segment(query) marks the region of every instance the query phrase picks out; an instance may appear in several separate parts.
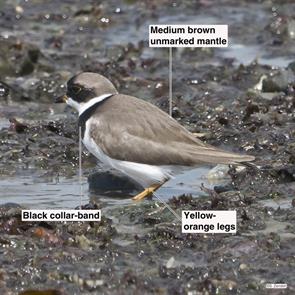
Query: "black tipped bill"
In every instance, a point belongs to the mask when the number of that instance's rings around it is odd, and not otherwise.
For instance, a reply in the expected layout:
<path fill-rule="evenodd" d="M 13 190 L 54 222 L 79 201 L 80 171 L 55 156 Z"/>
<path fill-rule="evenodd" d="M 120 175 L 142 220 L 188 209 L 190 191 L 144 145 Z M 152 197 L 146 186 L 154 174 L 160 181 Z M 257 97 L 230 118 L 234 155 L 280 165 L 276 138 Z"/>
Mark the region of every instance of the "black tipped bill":
<path fill-rule="evenodd" d="M 55 98 L 55 103 L 66 103 L 68 99 L 68 96 L 67 95 L 63 95 Z"/>

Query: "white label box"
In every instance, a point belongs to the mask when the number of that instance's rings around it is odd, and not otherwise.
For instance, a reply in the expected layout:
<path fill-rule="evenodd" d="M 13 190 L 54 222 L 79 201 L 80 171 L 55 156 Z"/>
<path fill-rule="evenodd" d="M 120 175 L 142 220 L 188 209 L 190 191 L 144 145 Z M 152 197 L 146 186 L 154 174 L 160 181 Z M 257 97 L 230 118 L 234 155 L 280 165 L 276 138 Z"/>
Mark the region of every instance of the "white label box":
<path fill-rule="evenodd" d="M 235 210 L 209 210 L 199 211 L 183 210 L 182 213 L 182 232 L 185 233 L 236 233 L 237 227 L 237 215 Z"/>
<path fill-rule="evenodd" d="M 285 289 L 289 286 L 287 284 L 283 283 L 267 283 L 265 286 L 265 288 L 270 289 Z"/>
<path fill-rule="evenodd" d="M 100 221 L 101 219 L 101 210 L 61 210 L 57 209 L 45 210 L 33 209 L 35 210 L 22 210 L 22 221 L 78 221 Z"/>
<path fill-rule="evenodd" d="M 152 47 L 228 47 L 228 25 L 183 25 L 153 24 L 149 26 L 149 46 Z"/>

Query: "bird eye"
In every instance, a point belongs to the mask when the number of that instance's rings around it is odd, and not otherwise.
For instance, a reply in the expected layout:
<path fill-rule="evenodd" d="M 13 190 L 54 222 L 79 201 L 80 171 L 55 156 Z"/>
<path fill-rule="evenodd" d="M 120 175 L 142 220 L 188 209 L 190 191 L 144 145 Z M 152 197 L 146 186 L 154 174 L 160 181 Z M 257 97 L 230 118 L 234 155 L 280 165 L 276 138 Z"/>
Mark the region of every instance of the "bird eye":
<path fill-rule="evenodd" d="M 71 89 L 75 94 L 78 94 L 82 89 L 82 87 L 76 86 L 72 86 Z"/>

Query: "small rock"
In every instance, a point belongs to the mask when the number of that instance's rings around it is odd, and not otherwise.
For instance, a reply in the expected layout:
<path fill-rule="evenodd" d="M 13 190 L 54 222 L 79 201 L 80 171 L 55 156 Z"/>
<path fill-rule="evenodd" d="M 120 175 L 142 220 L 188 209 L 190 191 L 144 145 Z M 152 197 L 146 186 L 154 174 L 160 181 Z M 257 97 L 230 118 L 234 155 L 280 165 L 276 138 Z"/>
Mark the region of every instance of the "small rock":
<path fill-rule="evenodd" d="M 243 271 L 248 269 L 248 266 L 246 264 L 242 263 L 241 265 L 240 263 L 239 270 Z"/>
<path fill-rule="evenodd" d="M 262 85 L 262 92 L 279 92 L 283 91 L 283 92 L 287 91 L 288 87 L 289 84 L 294 82 L 295 78 L 295 76 L 293 72 L 289 69 L 282 69 L 277 73 L 263 80 Z"/>
<path fill-rule="evenodd" d="M 167 269 L 174 268 L 175 266 L 175 259 L 173 256 L 167 261 L 166 265 Z"/>
<path fill-rule="evenodd" d="M 10 130 L 14 131 L 18 133 L 22 133 L 26 131 L 28 128 L 28 126 L 18 121 L 14 118 L 10 118 L 9 120 L 11 124 L 9 128 L 9 130 Z"/>
<path fill-rule="evenodd" d="M 229 169 L 228 165 L 224 165 L 220 164 L 214 167 L 214 168 L 210 170 L 206 176 L 207 179 L 212 181 L 215 180 L 220 179 L 229 178 L 229 177 L 228 173 Z"/>

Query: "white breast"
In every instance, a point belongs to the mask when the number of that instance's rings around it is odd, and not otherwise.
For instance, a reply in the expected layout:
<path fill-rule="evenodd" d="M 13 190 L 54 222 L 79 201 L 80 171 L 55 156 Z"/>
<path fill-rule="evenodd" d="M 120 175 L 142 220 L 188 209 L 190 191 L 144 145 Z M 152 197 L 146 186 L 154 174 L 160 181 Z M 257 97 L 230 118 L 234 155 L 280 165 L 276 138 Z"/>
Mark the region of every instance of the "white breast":
<path fill-rule="evenodd" d="M 90 118 L 86 123 L 84 135 L 83 139 L 83 143 L 90 152 L 98 159 L 103 163 L 118 170 L 127 175 L 144 187 L 148 187 L 148 186 L 162 182 L 166 179 L 171 177 L 171 171 L 168 167 L 158 166 L 149 165 L 126 161 L 122 161 L 110 158 L 110 157 L 103 153 L 100 147 L 96 144 L 94 140 L 90 134 L 90 129 L 92 118 Z"/>

